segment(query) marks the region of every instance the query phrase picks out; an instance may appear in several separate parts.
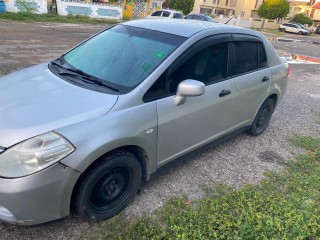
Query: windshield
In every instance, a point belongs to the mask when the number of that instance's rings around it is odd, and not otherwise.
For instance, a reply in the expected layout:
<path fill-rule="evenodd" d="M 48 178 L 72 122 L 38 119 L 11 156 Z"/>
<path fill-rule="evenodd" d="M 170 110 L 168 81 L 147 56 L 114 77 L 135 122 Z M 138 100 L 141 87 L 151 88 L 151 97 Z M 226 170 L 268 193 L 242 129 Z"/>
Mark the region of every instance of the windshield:
<path fill-rule="evenodd" d="M 118 88 L 122 94 L 121 89 L 126 89 L 125 93 L 131 90 L 140 83 L 152 72 L 180 45 L 185 41 L 185 38 L 180 36 L 127 26 L 118 25 L 101 33 L 85 42 L 64 55 L 61 63 L 65 66 L 70 66 L 76 69 L 80 70 L 84 73 L 97 78 Z"/>

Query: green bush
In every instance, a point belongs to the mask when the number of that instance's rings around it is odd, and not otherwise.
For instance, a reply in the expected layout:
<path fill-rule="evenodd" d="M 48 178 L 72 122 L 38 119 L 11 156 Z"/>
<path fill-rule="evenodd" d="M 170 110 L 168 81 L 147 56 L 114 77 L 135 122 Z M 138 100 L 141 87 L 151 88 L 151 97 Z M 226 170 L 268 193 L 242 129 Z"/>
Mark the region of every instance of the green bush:
<path fill-rule="evenodd" d="M 307 24 L 309 25 L 307 26 L 311 26 L 313 24 L 313 20 L 304 14 L 302 13 L 298 14 L 297 14 L 292 17 L 291 20 L 293 22 L 299 23 L 304 25 Z"/>
<path fill-rule="evenodd" d="M 37 3 L 32 0 L 15 0 L 15 7 L 21 12 L 31 13 L 35 13 L 38 12 L 39 7 Z"/>

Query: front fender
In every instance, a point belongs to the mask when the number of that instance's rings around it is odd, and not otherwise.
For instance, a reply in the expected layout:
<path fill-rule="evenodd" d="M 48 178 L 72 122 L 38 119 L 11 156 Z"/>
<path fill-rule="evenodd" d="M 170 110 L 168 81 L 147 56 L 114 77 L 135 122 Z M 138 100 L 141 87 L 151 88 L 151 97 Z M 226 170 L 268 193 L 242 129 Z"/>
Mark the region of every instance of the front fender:
<path fill-rule="evenodd" d="M 55 130 L 68 139 L 75 147 L 76 151 L 61 161 L 64 164 L 80 172 L 84 172 L 93 162 L 106 153 L 117 148 L 125 146 L 137 146 L 143 149 L 149 158 L 149 166 L 146 167 L 151 171 L 147 174 L 154 172 L 156 169 L 156 157 L 157 135 L 157 115 L 155 102 L 148 103 L 144 103 L 140 105 L 112 112 L 100 117 L 76 124 Z"/>

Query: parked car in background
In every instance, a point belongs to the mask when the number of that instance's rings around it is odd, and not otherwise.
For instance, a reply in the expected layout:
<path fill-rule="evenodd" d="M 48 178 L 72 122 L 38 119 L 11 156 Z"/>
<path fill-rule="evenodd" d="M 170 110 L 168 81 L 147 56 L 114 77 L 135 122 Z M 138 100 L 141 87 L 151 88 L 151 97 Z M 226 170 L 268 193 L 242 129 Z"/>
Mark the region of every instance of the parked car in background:
<path fill-rule="evenodd" d="M 188 153 L 211 142 L 245 131 L 254 136 L 262 134 L 266 130 L 274 110 L 284 96 L 290 71 L 288 64 L 281 61 L 270 42 L 263 34 L 247 29 L 226 25 L 182 19 L 143 19 L 118 24 L 90 38 L 53 61 L 25 69 L 0 78 L 0 221 L 23 225 L 35 225 L 68 216 L 71 208 L 83 218 L 99 221 L 105 220 L 115 215 L 128 205 L 138 191 L 142 180 L 147 181 L 159 168 Z"/>
<path fill-rule="evenodd" d="M 180 12 L 173 10 L 160 10 L 156 11 L 150 15 L 149 15 L 145 18 L 173 18 L 182 19 L 186 16 Z"/>
<path fill-rule="evenodd" d="M 305 28 L 305 27 L 300 26 L 300 24 L 292 23 L 282 23 L 278 28 L 279 31 L 284 32 L 296 33 L 302 35 L 307 35 L 311 33 L 311 31 L 310 30 Z"/>
<path fill-rule="evenodd" d="M 320 34 L 320 25 L 318 25 L 315 30 L 315 33 Z"/>
<path fill-rule="evenodd" d="M 185 19 L 198 20 L 211 22 L 218 23 L 220 23 L 211 17 L 203 14 L 190 14 L 184 18 L 187 18 Z"/>
<path fill-rule="evenodd" d="M 303 29 L 307 30 L 309 35 L 310 33 L 311 35 L 311 30 L 305 27 L 303 24 L 294 22 L 289 22 L 297 25 L 298 25 Z"/>

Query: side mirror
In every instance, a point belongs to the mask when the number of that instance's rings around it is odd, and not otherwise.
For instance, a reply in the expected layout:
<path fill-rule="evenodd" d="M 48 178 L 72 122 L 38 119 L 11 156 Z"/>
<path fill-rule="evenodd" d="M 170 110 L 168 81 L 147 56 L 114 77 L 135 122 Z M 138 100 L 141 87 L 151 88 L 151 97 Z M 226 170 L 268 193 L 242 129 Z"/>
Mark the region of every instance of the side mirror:
<path fill-rule="evenodd" d="M 186 99 L 186 97 L 190 97 L 203 95 L 205 92 L 205 84 L 199 81 L 189 79 L 181 82 L 178 86 L 177 92 L 174 101 L 175 99 L 175 103 L 177 106 L 182 104 L 185 103 Z"/>

